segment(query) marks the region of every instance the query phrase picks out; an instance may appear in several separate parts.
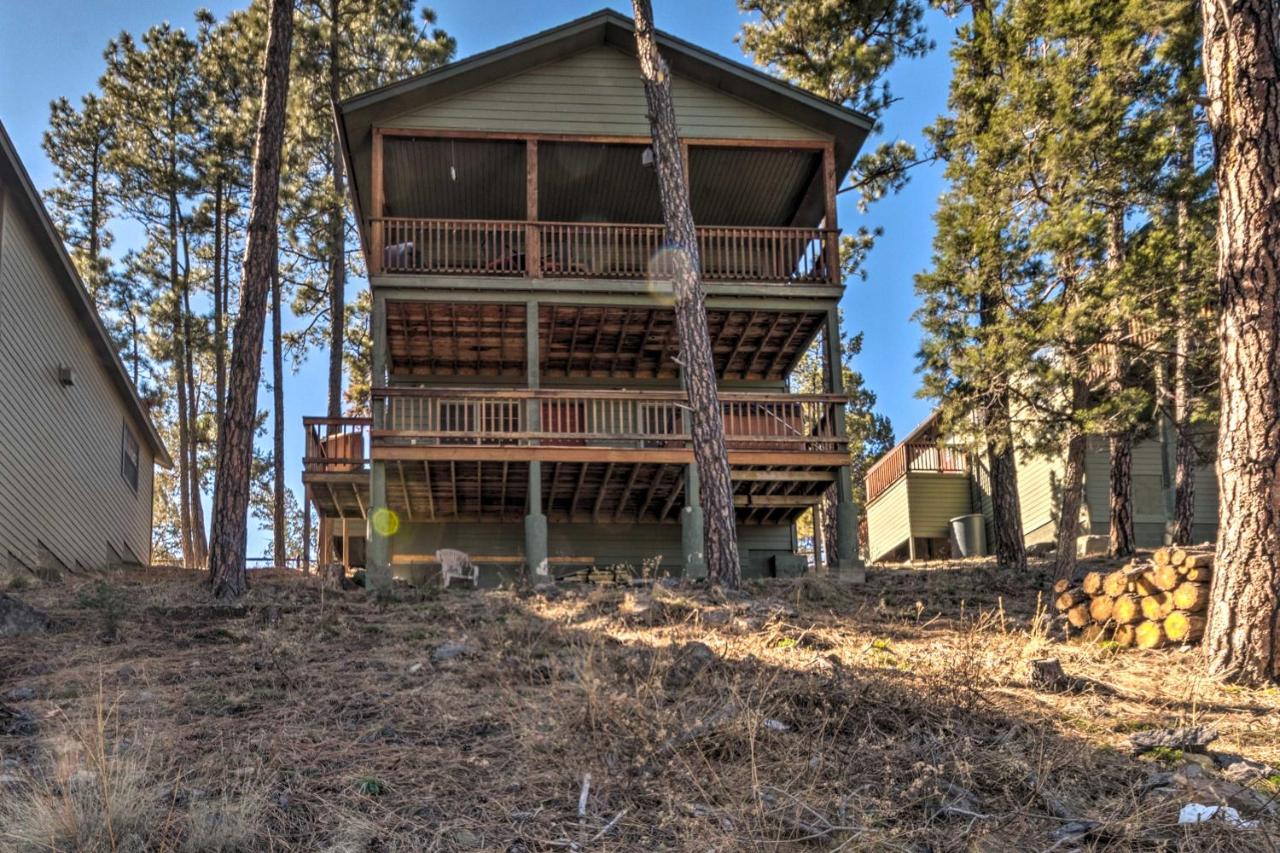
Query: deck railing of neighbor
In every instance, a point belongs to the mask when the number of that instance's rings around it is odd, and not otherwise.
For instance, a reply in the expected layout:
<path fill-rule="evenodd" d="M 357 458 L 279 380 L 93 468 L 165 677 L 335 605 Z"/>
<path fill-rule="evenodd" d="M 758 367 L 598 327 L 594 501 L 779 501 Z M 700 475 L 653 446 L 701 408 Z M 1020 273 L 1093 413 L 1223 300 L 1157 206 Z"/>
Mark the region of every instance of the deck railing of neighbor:
<path fill-rule="evenodd" d="M 955 473 L 960 474 L 967 473 L 968 466 L 965 454 L 958 449 L 932 443 L 910 443 L 897 446 L 871 468 L 866 475 L 867 502 L 872 501 L 909 472 Z"/>
<path fill-rule="evenodd" d="M 663 225 L 391 218 L 373 220 L 374 258 L 382 261 L 375 273 L 525 277 L 639 279 L 670 276 L 663 269 L 664 233 Z M 698 227 L 697 232 L 704 280 L 715 282 L 837 283 L 837 273 L 828 266 L 839 231 L 817 228 Z"/>

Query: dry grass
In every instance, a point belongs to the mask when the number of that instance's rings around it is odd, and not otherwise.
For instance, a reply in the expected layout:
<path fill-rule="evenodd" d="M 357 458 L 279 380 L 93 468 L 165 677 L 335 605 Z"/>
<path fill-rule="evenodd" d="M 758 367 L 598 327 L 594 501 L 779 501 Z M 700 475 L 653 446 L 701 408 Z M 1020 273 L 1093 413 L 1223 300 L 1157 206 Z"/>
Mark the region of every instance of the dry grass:
<path fill-rule="evenodd" d="M 1179 756 L 1137 761 L 1124 749 L 1128 734 L 1145 727 L 1212 722 L 1223 734 L 1216 747 L 1280 766 L 1280 690 L 1242 691 L 1206 681 L 1195 653 L 1118 651 L 1061 643 L 1037 606 L 1047 576 L 1011 577 L 978 562 L 915 571 L 875 569 L 861 588 L 816 578 L 760 584 L 739 598 L 684 588 L 631 591 L 583 587 L 550 599 L 507 591 L 417 595 L 378 606 L 359 592 L 333 594 L 297 577 L 259 576 L 243 607 L 213 607 L 200 580 L 178 573 L 142 573 L 22 592 L 56 618 L 56 631 L 35 640 L 0 640 L 0 692 L 30 689 L 35 696 L 6 702 L 29 713 L 36 725 L 0 734 L 0 775 L 18 778 L 0 789 L 0 849 L 331 850 L 957 850 L 1140 849 L 1273 850 L 1280 846 L 1280 820 L 1243 810 L 1256 827 L 1177 826 L 1177 809 L 1195 796 L 1175 780 L 1150 791 L 1153 774 L 1178 770 Z M 1096 686 L 1076 694 L 1038 694 L 1026 685 L 1027 661 L 1048 654 Z M 1097 822 L 1087 836 L 1061 834 L 1076 818 Z M 708 663 L 689 648 L 695 641 L 715 652 Z"/>

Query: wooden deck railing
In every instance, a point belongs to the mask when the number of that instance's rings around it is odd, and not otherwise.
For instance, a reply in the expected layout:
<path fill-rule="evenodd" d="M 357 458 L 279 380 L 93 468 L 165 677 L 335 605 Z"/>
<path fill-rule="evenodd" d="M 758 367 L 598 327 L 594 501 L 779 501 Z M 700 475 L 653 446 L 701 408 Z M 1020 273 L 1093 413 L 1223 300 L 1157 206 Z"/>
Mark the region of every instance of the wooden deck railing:
<path fill-rule="evenodd" d="M 366 417 L 305 417 L 304 421 L 305 439 L 304 468 L 309 471 L 331 472 L 358 471 L 369 462 L 369 434 L 372 421 Z"/>
<path fill-rule="evenodd" d="M 635 448 L 688 448 L 691 442 L 689 409 L 680 393 L 661 392 L 410 389 L 390 388 L 373 390 L 374 399 L 384 401 L 383 428 L 373 432 L 374 441 L 405 444 L 436 444 L 580 446 Z M 847 449 L 847 439 L 837 434 L 838 416 L 848 398 L 840 395 L 806 395 L 725 393 L 720 396 L 729 450 L 821 451 L 832 452 Z"/>
<path fill-rule="evenodd" d="M 933 443 L 912 443 L 897 446 L 870 468 L 866 476 L 867 501 L 871 502 L 909 472 L 967 473 L 968 466 L 965 454 L 957 449 Z"/>
<path fill-rule="evenodd" d="M 642 279 L 663 275 L 664 229 L 662 225 L 391 218 L 373 219 L 373 260 L 381 266 L 373 272 L 391 273 L 578 278 Z M 836 280 L 828 262 L 839 231 L 815 228 L 698 227 L 697 232 L 704 280 L 711 281 L 830 283 Z"/>

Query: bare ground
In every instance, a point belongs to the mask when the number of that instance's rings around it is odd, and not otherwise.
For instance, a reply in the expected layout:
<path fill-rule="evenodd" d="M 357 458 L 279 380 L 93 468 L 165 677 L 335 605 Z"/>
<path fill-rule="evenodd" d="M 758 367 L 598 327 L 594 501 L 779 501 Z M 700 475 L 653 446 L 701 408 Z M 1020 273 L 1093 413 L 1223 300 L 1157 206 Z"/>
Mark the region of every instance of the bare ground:
<path fill-rule="evenodd" d="M 1212 724 L 1221 735 L 1211 748 L 1280 767 L 1280 689 L 1244 690 L 1205 680 L 1196 650 L 1133 651 L 1065 643 L 1038 603 L 1050 580 L 1042 570 L 1020 578 L 975 561 L 914 570 L 872 569 L 866 586 L 853 587 L 818 577 L 756 584 L 738 598 L 682 587 L 633 590 L 566 586 L 556 595 L 452 590 L 444 596 L 407 591 L 381 604 L 360 591 L 324 593 L 311 578 L 259 574 L 242 606 L 211 605 L 201 578 L 172 570 L 80 578 L 15 593 L 53 617 L 49 633 L 0 640 L 0 850 L 660 850 L 1277 850 L 1280 821 L 1272 811 L 1280 780 L 1269 767 L 1242 786 L 1225 780 L 1210 759 L 1169 750 L 1137 759 L 1128 747 L 1129 734 L 1154 727 Z M 1056 655 L 1080 688 L 1069 693 L 1038 693 L 1026 683 L 1029 660 Z M 1179 808 L 1190 802 L 1232 804 L 1246 824 L 1178 825 Z"/>

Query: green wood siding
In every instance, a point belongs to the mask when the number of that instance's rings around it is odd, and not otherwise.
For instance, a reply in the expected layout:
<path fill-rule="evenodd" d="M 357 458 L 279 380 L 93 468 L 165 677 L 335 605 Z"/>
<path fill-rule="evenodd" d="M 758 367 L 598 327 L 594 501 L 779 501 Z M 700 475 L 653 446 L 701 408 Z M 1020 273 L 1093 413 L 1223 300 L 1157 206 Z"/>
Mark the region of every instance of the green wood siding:
<path fill-rule="evenodd" d="M 950 519 L 972 512 L 969 479 L 964 475 L 923 472 L 915 472 L 907 475 L 912 536 L 923 538 L 950 538 Z"/>
<path fill-rule="evenodd" d="M 868 545 L 868 555 L 872 561 L 879 560 L 907 541 L 910 535 L 910 513 L 906 478 L 901 478 L 866 507 Z"/>
<path fill-rule="evenodd" d="M 650 130 L 646 116 L 647 108 L 636 59 L 619 51 L 605 47 L 589 50 L 443 101 L 399 115 L 382 123 L 386 127 L 516 132 L 635 136 L 648 136 Z M 681 134 L 686 137 L 797 139 L 824 139 L 823 135 L 739 99 L 676 76 L 673 80 L 673 95 Z"/>
<path fill-rule="evenodd" d="M 1060 505 L 1064 460 L 1057 456 L 1035 456 L 1018 454 L 1016 459 L 1019 496 L 1024 537 L 1029 545 L 1044 541 L 1052 541 L 1055 535 Z"/>
<path fill-rule="evenodd" d="M 44 550 L 67 566 L 101 567 L 121 556 L 149 560 L 153 455 L 77 318 L 28 221 L 16 208 L 11 189 L 4 203 L 0 236 L 0 397 L 6 404 L 0 407 L 0 565 L 14 557 L 31 567 L 37 565 Z M 122 429 L 127 420 L 140 447 L 137 493 L 121 477 Z M 74 385 L 63 388 L 58 379 L 59 365 L 72 367 Z"/>

